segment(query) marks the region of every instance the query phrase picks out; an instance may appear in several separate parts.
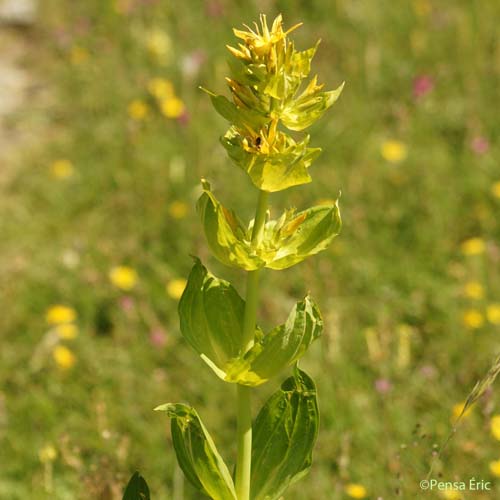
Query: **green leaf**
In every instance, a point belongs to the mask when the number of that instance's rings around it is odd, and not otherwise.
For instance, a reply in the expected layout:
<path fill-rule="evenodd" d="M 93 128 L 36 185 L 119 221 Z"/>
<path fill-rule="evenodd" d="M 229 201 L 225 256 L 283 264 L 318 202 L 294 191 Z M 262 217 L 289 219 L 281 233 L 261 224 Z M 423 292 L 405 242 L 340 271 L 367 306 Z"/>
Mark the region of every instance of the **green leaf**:
<path fill-rule="evenodd" d="M 304 300 L 297 303 L 292 310 L 285 324 L 278 326 L 266 335 L 259 335 L 256 339 L 254 346 L 243 357 L 236 360 L 227 369 L 226 381 L 233 381 L 245 385 L 260 385 L 279 373 L 284 368 L 294 363 L 304 355 L 311 343 L 321 335 L 323 327 L 323 321 L 318 306 L 308 295 Z"/>
<path fill-rule="evenodd" d="M 270 121 L 270 118 L 254 111 L 253 110 L 240 108 L 230 101 L 224 96 L 220 95 L 210 94 L 211 101 L 216 111 L 224 118 L 232 124 L 243 129 L 250 129 L 255 131 L 259 130 L 266 123 Z"/>
<path fill-rule="evenodd" d="M 325 92 L 316 91 L 311 94 L 306 93 L 291 101 L 289 105 L 282 111 L 280 117 L 284 125 L 290 130 L 299 131 L 303 130 L 311 125 L 320 118 L 327 109 L 333 105 L 340 95 L 345 84 L 341 84 L 336 90 Z"/>
<path fill-rule="evenodd" d="M 335 236 L 339 234 L 341 227 L 341 219 L 337 201 L 333 206 L 316 206 L 294 215 L 291 211 L 281 222 L 281 226 L 276 228 L 274 236 L 277 251 L 272 261 L 266 263 L 266 267 L 277 270 L 284 269 L 300 262 L 309 256 L 314 255 L 327 247 Z"/>
<path fill-rule="evenodd" d="M 180 328 L 183 336 L 198 353 L 212 368 L 220 377 L 225 377 L 216 367 L 223 367 L 231 359 L 238 356 L 243 344 L 243 326 L 244 302 L 228 281 L 221 280 L 209 273 L 199 260 L 195 258 L 195 263 L 189 276 L 187 285 L 179 303 Z"/>
<path fill-rule="evenodd" d="M 278 500 L 288 487 L 307 473 L 312 461 L 312 451 L 317 437 L 319 422 L 319 412 L 317 402 L 315 385 L 311 378 L 302 371 L 296 369 L 294 375 L 286 380 L 281 387 L 267 402 L 258 415 L 253 426 L 252 462 L 251 483 L 251 500 Z"/>
<path fill-rule="evenodd" d="M 148 486 L 146 482 L 139 472 L 135 472 L 132 476 L 128 483 L 124 493 L 123 500 L 150 500 L 150 494 Z"/>
<path fill-rule="evenodd" d="M 207 241 L 214 255 L 219 261 L 228 266 L 241 268 L 248 271 L 257 269 L 264 266 L 264 262 L 255 253 L 252 249 L 250 243 L 250 237 L 243 225 L 234 212 L 228 210 L 222 206 L 212 193 L 208 182 L 202 181 L 204 191 L 197 204 L 197 210 L 201 218 Z"/>
<path fill-rule="evenodd" d="M 165 404 L 156 408 L 157 411 L 166 411 L 171 420 L 171 430 L 173 442 L 178 462 L 186 477 L 194 487 L 214 500 L 237 500 L 233 482 L 227 467 L 217 450 L 213 441 L 194 408 L 184 404 Z"/>

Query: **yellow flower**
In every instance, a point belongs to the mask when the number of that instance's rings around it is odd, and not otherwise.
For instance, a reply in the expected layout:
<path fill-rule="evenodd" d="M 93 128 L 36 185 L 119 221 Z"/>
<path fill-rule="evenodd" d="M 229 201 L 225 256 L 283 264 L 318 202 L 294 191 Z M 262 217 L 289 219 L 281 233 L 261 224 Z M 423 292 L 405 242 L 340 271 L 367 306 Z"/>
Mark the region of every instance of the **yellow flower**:
<path fill-rule="evenodd" d="M 500 460 L 495 460 L 497 461 L 491 461 L 489 464 L 489 469 L 492 474 L 497 477 L 500 477 Z"/>
<path fill-rule="evenodd" d="M 500 303 L 493 303 L 489 305 L 488 304 L 486 311 L 486 315 L 489 322 L 495 325 L 500 325 Z"/>
<path fill-rule="evenodd" d="M 160 100 L 170 98 L 174 96 L 174 91 L 173 84 L 169 80 L 161 78 L 152 78 L 147 85 L 148 90 L 152 96 Z"/>
<path fill-rule="evenodd" d="M 63 305 L 57 304 L 49 308 L 46 313 L 46 322 L 52 325 L 56 325 L 68 323 L 72 323 L 76 318 L 76 313 L 74 309 Z"/>
<path fill-rule="evenodd" d="M 465 406 L 465 402 L 461 402 L 454 405 L 452 409 L 452 414 L 451 419 L 452 423 L 456 423 L 460 416 L 463 419 L 468 417 L 473 409 L 473 406 L 469 406 L 462 416 L 462 412 Z"/>
<path fill-rule="evenodd" d="M 49 463 L 54 461 L 57 457 L 57 450 L 52 445 L 48 444 L 39 450 L 38 454 L 40 462 L 45 463 Z"/>
<path fill-rule="evenodd" d="M 54 178 L 64 179 L 73 175 L 74 171 L 74 166 L 69 160 L 65 159 L 60 159 L 53 162 L 50 166 L 50 172 Z"/>
<path fill-rule="evenodd" d="M 492 434 L 494 438 L 500 441 L 500 415 L 495 415 L 491 418 L 490 423 L 490 429 Z"/>
<path fill-rule="evenodd" d="M 345 491 L 348 496 L 355 499 L 361 499 L 366 498 L 367 494 L 366 488 L 360 484 L 352 483 L 345 485 Z"/>
<path fill-rule="evenodd" d="M 469 256 L 478 255 L 484 253 L 486 246 L 484 240 L 480 238 L 476 237 L 475 238 L 471 238 L 465 241 L 461 245 L 461 249 L 463 254 Z"/>
<path fill-rule="evenodd" d="M 188 212 L 188 208 L 189 208 L 187 204 L 181 201 L 174 201 L 169 205 L 168 209 L 169 213 L 172 217 L 176 219 L 180 219 L 184 218 L 187 214 Z"/>
<path fill-rule="evenodd" d="M 85 48 L 77 46 L 73 46 L 71 50 L 70 55 L 70 59 L 72 64 L 77 65 L 81 64 L 87 61 L 89 57 L 89 53 L 88 52 Z"/>
<path fill-rule="evenodd" d="M 185 106 L 182 100 L 177 97 L 169 97 L 169 98 L 162 100 L 160 104 L 161 110 L 164 115 L 168 118 L 172 118 L 173 119 L 178 118 L 183 115 L 185 110 Z"/>
<path fill-rule="evenodd" d="M 484 323 L 484 319 L 483 314 L 479 311 L 475 309 L 470 309 L 465 311 L 463 315 L 463 322 L 466 327 L 470 329 L 477 329 L 482 327 Z"/>
<path fill-rule="evenodd" d="M 500 199 L 500 181 L 496 181 L 492 186 L 491 191 L 492 193 L 495 197 Z"/>
<path fill-rule="evenodd" d="M 187 283 L 186 279 L 174 279 L 167 283 L 166 290 L 168 294 L 172 299 L 177 300 L 181 297 L 183 293 Z"/>
<path fill-rule="evenodd" d="M 165 63 L 169 59 L 172 53 L 172 44 L 170 38 L 166 32 L 157 28 L 155 28 L 147 32 L 146 37 L 146 47 L 150 54 L 156 58 L 161 60 Z"/>
<path fill-rule="evenodd" d="M 67 323 L 65 324 L 61 324 L 56 326 L 55 330 L 60 339 L 71 340 L 77 337 L 78 333 L 78 329 L 77 326 L 71 323 Z"/>
<path fill-rule="evenodd" d="M 398 163 L 406 159 L 407 155 L 407 148 L 405 144 L 399 141 L 395 140 L 390 140 L 384 142 L 381 146 L 381 154 L 384 159 L 392 163 Z"/>
<path fill-rule="evenodd" d="M 66 370 L 72 368 L 76 362 L 76 358 L 72 351 L 66 347 L 61 345 L 54 348 L 53 353 L 53 357 L 56 363 L 61 369 Z"/>
<path fill-rule="evenodd" d="M 145 119 L 148 115 L 149 109 L 146 103 L 139 99 L 135 99 L 129 103 L 128 108 L 128 113 L 131 118 L 137 121 L 141 121 Z"/>
<path fill-rule="evenodd" d="M 484 289 L 482 285 L 478 282 L 474 281 L 470 281 L 472 282 L 467 282 L 464 287 L 464 293 L 466 297 L 470 299 L 479 300 L 483 298 L 484 296 Z"/>
<path fill-rule="evenodd" d="M 457 490 L 449 489 L 444 490 L 440 491 L 440 496 L 448 500 L 460 500 L 463 498 L 462 497 L 461 493 Z"/>
<path fill-rule="evenodd" d="M 122 290 L 128 291 L 134 288 L 137 282 L 137 275 L 136 271 L 132 268 L 127 266 L 116 266 L 111 269 L 109 273 L 109 278 L 113 285 Z"/>

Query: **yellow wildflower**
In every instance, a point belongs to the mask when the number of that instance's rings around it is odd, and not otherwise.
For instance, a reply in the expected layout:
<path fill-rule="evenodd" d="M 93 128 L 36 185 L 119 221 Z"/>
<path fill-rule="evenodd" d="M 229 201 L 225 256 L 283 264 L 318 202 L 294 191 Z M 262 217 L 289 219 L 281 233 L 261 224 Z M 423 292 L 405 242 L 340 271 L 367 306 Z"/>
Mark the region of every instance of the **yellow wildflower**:
<path fill-rule="evenodd" d="M 49 463 L 54 461 L 57 457 L 57 450 L 52 445 L 48 444 L 39 450 L 38 454 L 40 462 L 45 463 Z"/>
<path fill-rule="evenodd" d="M 147 32 L 146 37 L 146 47 L 150 54 L 163 62 L 167 62 L 170 57 L 172 53 L 172 44 L 170 38 L 166 32 L 157 28 L 155 28 Z"/>
<path fill-rule="evenodd" d="M 500 441 L 500 415 L 495 415 L 491 418 L 490 423 L 490 429 L 492 434 L 494 438 Z"/>
<path fill-rule="evenodd" d="M 478 255 L 484 253 L 486 247 L 485 243 L 483 239 L 478 237 L 474 237 L 476 238 L 471 238 L 465 241 L 461 245 L 461 249 L 463 254 L 469 256 Z"/>
<path fill-rule="evenodd" d="M 116 266 L 111 269 L 109 273 L 109 278 L 113 285 L 122 290 L 128 291 L 134 288 L 137 282 L 137 275 L 136 271 L 132 268 L 127 266 Z"/>
<path fill-rule="evenodd" d="M 68 323 L 72 323 L 76 318 L 76 313 L 74 309 L 63 305 L 57 304 L 49 308 L 46 313 L 46 322 L 52 325 L 56 325 Z"/>
<path fill-rule="evenodd" d="M 366 498 L 367 494 L 367 490 L 366 489 L 363 485 L 354 483 L 350 483 L 345 486 L 345 491 L 348 496 L 355 499 L 362 499 Z"/>
<path fill-rule="evenodd" d="M 500 303 L 493 303 L 489 305 L 488 304 L 486 311 L 486 315 L 489 322 L 495 325 L 500 325 Z"/>
<path fill-rule="evenodd" d="M 56 178 L 63 179 L 67 178 L 73 175 L 74 171 L 74 167 L 70 160 L 64 159 L 60 159 L 53 162 L 50 166 L 50 172 L 52 176 Z"/>
<path fill-rule="evenodd" d="M 129 103 L 128 108 L 128 113 L 131 118 L 137 121 L 141 121 L 145 119 L 148 115 L 149 109 L 146 103 L 139 99 L 135 99 Z"/>
<path fill-rule="evenodd" d="M 78 333 L 78 329 L 77 326 L 72 323 L 68 323 L 64 324 L 61 324 L 56 326 L 55 330 L 60 339 L 71 340 L 77 337 Z"/>
<path fill-rule="evenodd" d="M 495 460 L 497 461 L 491 461 L 489 464 L 489 469 L 492 474 L 497 477 L 500 477 L 500 460 Z"/>
<path fill-rule="evenodd" d="M 168 118 L 172 118 L 173 119 L 178 118 L 183 115 L 185 110 L 185 106 L 183 102 L 180 98 L 176 97 L 171 97 L 161 101 L 160 105 L 162 113 Z"/>
<path fill-rule="evenodd" d="M 453 406 L 451 419 L 452 423 L 456 423 L 456 422 L 460 417 L 463 419 L 468 417 L 473 409 L 473 406 L 469 406 L 462 416 L 462 412 L 465 406 L 465 400 L 464 402 L 458 403 Z"/>
<path fill-rule="evenodd" d="M 174 89 L 173 85 L 169 80 L 162 78 L 152 78 L 147 85 L 148 90 L 152 96 L 160 100 L 170 98 L 174 96 Z"/>
<path fill-rule="evenodd" d="M 451 489 L 448 489 L 440 491 L 440 496 L 448 500 L 459 500 L 463 499 L 461 493 L 457 490 Z"/>
<path fill-rule="evenodd" d="M 476 309 L 470 309 L 465 311 L 463 315 L 463 322 L 466 327 L 470 329 L 477 329 L 482 327 L 484 323 L 484 318 L 482 313 Z"/>
<path fill-rule="evenodd" d="M 168 282 L 166 288 L 167 293 L 172 299 L 177 300 L 181 297 L 183 293 L 187 283 L 186 279 L 175 279 Z"/>
<path fill-rule="evenodd" d="M 72 368 L 76 362 L 76 358 L 72 351 L 66 347 L 60 345 L 55 347 L 53 351 L 53 357 L 56 363 L 61 369 L 66 370 Z"/>
<path fill-rule="evenodd" d="M 464 289 L 464 293 L 467 298 L 475 300 L 481 300 L 484 296 L 484 289 L 480 282 L 474 281 L 470 281 L 465 284 Z"/>
<path fill-rule="evenodd" d="M 189 208 L 187 204 L 181 201 L 176 200 L 171 203 L 168 208 L 169 213 L 172 217 L 176 219 L 180 219 L 184 218 L 187 214 Z"/>
<path fill-rule="evenodd" d="M 77 46 L 73 46 L 71 50 L 70 55 L 70 59 L 72 64 L 77 65 L 81 64 L 87 61 L 89 57 L 89 53 L 88 52 L 85 48 Z"/>
<path fill-rule="evenodd" d="M 491 191 L 492 193 L 495 197 L 500 199 L 500 181 L 496 181 L 492 186 Z"/>
<path fill-rule="evenodd" d="M 389 162 L 394 163 L 398 163 L 406 159 L 407 155 L 407 147 L 403 142 L 395 140 L 389 140 L 384 142 L 381 146 L 381 154 L 384 159 Z"/>

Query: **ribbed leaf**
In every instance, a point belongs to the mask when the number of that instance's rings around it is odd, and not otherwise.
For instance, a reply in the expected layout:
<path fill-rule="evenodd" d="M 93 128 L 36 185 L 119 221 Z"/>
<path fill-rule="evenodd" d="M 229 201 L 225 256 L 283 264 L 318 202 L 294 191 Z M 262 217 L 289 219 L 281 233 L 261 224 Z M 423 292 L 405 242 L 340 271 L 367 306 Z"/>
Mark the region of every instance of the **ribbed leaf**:
<path fill-rule="evenodd" d="M 317 435 L 319 423 L 319 414 L 314 383 L 310 377 L 296 368 L 294 375 L 286 380 L 278 391 L 270 398 L 262 409 L 254 422 L 253 431 L 251 487 L 251 500 L 278 500 L 288 487 L 292 483 L 304 476 L 310 467 L 312 459 L 312 451 Z"/>
<path fill-rule="evenodd" d="M 149 489 L 146 482 L 139 472 L 135 472 L 132 476 L 127 485 L 126 489 L 124 493 L 123 500 L 150 500 L 150 494 Z"/>
<path fill-rule="evenodd" d="M 194 487 L 214 500 L 237 500 L 233 482 L 227 467 L 217 450 L 212 439 L 195 410 L 190 406 L 183 404 L 165 404 L 156 408 L 157 411 L 166 411 L 171 420 L 171 429 L 173 442 L 178 462 L 186 477 Z"/>
<path fill-rule="evenodd" d="M 244 311 L 244 302 L 231 284 L 210 274 L 197 258 L 179 303 L 180 328 L 183 336 L 206 362 L 214 369 L 219 376 L 224 376 L 217 372 L 216 367 L 222 367 L 232 358 L 238 356 L 242 347 L 242 327 Z"/>

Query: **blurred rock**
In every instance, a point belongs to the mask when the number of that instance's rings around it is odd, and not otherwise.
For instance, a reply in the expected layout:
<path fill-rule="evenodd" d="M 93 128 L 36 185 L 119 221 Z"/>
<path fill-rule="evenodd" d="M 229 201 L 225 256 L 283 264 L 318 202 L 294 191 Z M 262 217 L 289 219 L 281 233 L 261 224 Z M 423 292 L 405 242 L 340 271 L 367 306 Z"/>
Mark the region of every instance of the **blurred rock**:
<path fill-rule="evenodd" d="M 35 0 L 0 0 L 0 24 L 3 24 L 15 26 L 30 26 L 35 23 L 36 13 L 36 5 Z"/>

